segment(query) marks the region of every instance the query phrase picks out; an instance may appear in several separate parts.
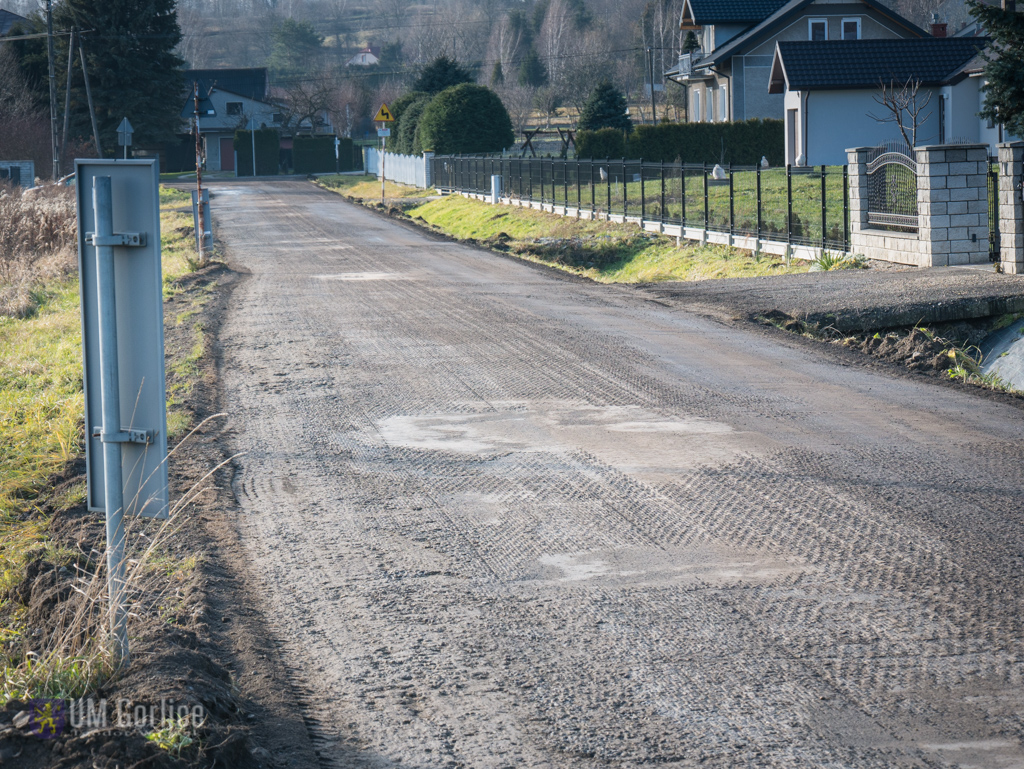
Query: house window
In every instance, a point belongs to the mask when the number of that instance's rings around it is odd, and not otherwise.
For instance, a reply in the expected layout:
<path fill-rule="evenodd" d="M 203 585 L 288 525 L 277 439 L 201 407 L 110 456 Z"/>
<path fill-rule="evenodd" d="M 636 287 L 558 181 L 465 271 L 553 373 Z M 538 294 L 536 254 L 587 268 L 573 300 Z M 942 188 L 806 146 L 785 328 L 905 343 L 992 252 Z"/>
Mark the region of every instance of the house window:
<path fill-rule="evenodd" d="M 861 37 L 861 18 L 844 18 L 842 21 L 842 40 L 859 40 Z"/>
<path fill-rule="evenodd" d="M 722 84 L 719 89 L 719 122 L 725 122 L 728 120 L 728 98 L 727 85 Z"/>
<path fill-rule="evenodd" d="M 712 87 L 705 87 L 705 100 L 706 118 L 707 122 L 714 122 L 714 106 L 713 102 L 714 94 Z"/>
<path fill-rule="evenodd" d="M 692 118 L 692 122 L 701 122 L 701 106 L 700 93 L 699 89 L 695 88 L 692 91 L 693 113 Z"/>
<path fill-rule="evenodd" d="M 239 102 L 227 102 L 226 107 L 226 115 L 243 115 L 243 103 Z"/>
<path fill-rule="evenodd" d="M 828 39 L 827 30 L 827 20 L 820 18 L 813 18 L 808 20 L 809 40 L 814 41 L 824 41 Z"/>

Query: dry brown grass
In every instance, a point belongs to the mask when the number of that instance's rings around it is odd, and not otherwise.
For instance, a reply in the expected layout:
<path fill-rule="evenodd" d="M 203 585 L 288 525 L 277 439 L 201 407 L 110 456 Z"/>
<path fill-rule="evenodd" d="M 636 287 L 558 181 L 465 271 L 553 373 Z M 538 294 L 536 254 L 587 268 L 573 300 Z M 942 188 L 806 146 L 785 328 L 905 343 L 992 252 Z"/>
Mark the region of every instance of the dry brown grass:
<path fill-rule="evenodd" d="M 32 291 L 51 280 L 64 277 L 76 268 L 76 239 L 77 230 L 74 191 L 65 186 L 47 186 L 26 190 L 8 185 L 0 185 L 0 315 L 24 317 L 32 313 L 36 305 Z"/>

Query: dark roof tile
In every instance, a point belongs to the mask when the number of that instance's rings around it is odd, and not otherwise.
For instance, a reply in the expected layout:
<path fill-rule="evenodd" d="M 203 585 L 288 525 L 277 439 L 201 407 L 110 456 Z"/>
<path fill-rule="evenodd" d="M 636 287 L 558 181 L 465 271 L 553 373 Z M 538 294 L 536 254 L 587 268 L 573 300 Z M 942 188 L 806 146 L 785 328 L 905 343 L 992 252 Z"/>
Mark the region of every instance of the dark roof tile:
<path fill-rule="evenodd" d="M 18 22 L 27 22 L 26 18 L 13 13 L 4 9 L 0 9 L 0 35 L 7 35 L 11 28 Z"/>
<path fill-rule="evenodd" d="M 884 40 L 778 42 L 778 51 L 790 91 L 868 88 L 877 86 L 881 82 L 918 80 L 924 85 L 939 85 L 956 73 L 988 42 L 979 38 L 925 38 Z"/>
<path fill-rule="evenodd" d="M 239 68 L 237 69 L 205 69 L 185 70 L 184 77 L 186 89 L 190 90 L 194 81 L 199 80 L 201 93 L 209 93 L 210 88 L 215 87 L 253 100 L 266 101 L 268 85 L 266 68 Z"/>
<path fill-rule="evenodd" d="M 693 14 L 694 21 L 698 24 L 751 23 L 759 22 L 769 17 L 781 8 L 789 0 L 689 0 L 689 4 Z"/>

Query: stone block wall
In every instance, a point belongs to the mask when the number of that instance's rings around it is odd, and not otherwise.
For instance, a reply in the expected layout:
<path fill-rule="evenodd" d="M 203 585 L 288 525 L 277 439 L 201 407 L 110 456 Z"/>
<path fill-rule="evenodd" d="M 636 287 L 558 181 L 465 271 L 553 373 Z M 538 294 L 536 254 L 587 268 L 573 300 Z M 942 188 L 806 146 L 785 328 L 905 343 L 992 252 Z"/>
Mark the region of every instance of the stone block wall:
<path fill-rule="evenodd" d="M 999 180 L 998 196 L 1000 239 L 1000 262 L 1003 272 L 1010 274 L 1024 274 L 1024 203 L 1021 196 L 1021 184 L 1024 173 L 1022 166 L 1024 159 L 1024 142 L 1018 141 L 998 144 Z"/>
<path fill-rule="evenodd" d="M 851 235 L 851 250 L 874 259 L 924 267 L 984 263 L 988 261 L 987 144 L 929 146 L 914 148 L 918 166 L 917 195 L 919 223 L 918 233 L 889 231 L 868 225 L 868 188 L 867 165 L 872 147 L 848 149 Z"/>
<path fill-rule="evenodd" d="M 929 244 L 933 266 L 988 263 L 988 148 L 986 144 L 925 146 L 915 149 L 918 165 L 918 185 L 919 239 Z"/>

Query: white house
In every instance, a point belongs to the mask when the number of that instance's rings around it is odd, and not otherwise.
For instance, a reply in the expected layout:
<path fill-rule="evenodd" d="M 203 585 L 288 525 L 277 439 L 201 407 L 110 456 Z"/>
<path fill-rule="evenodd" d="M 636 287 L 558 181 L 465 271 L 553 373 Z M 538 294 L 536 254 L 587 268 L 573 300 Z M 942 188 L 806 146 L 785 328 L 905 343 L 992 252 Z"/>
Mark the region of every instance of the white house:
<path fill-rule="evenodd" d="M 972 77 L 972 68 L 978 70 L 978 55 L 986 40 L 960 37 L 889 40 L 780 41 L 776 45 L 768 91 L 784 98 L 786 163 L 794 165 L 840 165 L 846 162 L 846 148 L 876 145 L 902 137 L 896 124 L 877 120 L 891 115 L 877 100 L 883 86 L 900 91 L 906 84 L 917 85 L 918 123 L 914 145 L 941 144 L 956 140 L 989 141 L 989 137 L 980 135 L 982 124 L 976 116 L 981 104 L 980 77 Z"/>
<path fill-rule="evenodd" d="M 199 115 L 200 131 L 204 145 L 205 166 L 208 171 L 235 171 L 234 136 L 236 130 L 248 130 L 254 119 L 256 128 L 283 128 L 287 117 L 281 107 L 222 89 L 215 86 L 200 94 Z M 184 118 L 192 118 L 194 114 L 194 97 L 187 100 L 180 115 Z"/>
<path fill-rule="evenodd" d="M 689 122 L 718 122 L 765 118 L 783 119 L 784 100 L 781 94 L 767 89 L 777 42 L 788 41 L 894 39 L 927 37 L 926 32 L 900 16 L 878 0 L 693 0 L 683 0 L 680 29 L 694 32 L 700 45 L 699 51 L 681 54 L 677 66 L 665 73 L 667 78 L 679 83 L 686 91 Z"/>
<path fill-rule="evenodd" d="M 346 66 L 368 66 L 375 65 L 380 63 L 380 47 L 369 46 L 362 49 L 346 62 Z"/>

